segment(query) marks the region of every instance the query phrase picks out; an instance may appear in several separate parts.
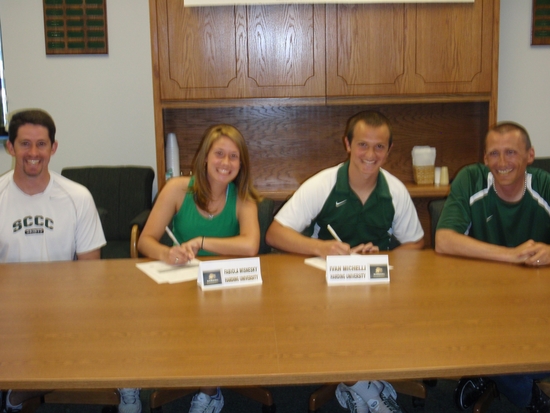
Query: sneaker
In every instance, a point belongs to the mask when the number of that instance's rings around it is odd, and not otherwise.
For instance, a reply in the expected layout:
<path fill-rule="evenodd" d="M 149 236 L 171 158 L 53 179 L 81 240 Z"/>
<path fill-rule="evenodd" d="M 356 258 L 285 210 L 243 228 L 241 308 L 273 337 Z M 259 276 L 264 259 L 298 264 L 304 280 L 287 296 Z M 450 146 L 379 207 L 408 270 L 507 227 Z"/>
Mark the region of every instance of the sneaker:
<path fill-rule="evenodd" d="M 550 413 L 550 399 L 539 387 L 536 383 L 533 383 L 532 394 L 531 402 L 528 407 L 528 411 L 532 413 Z"/>
<path fill-rule="evenodd" d="M 338 401 L 341 406 L 350 410 L 351 413 L 369 413 L 368 407 L 366 403 L 357 392 L 343 383 L 340 383 L 337 387 L 335 394 Z"/>
<path fill-rule="evenodd" d="M 403 413 L 403 411 L 397 403 L 396 399 L 397 395 L 394 389 L 389 383 L 381 381 L 379 383 L 383 384 L 383 388 L 380 392 L 379 397 L 369 399 L 367 403 L 370 413 Z"/>
<path fill-rule="evenodd" d="M 195 395 L 192 400 L 190 409 L 188 413 L 218 413 L 222 410 L 224 403 L 224 399 L 219 387 L 215 396 L 210 396 L 204 393 L 200 392 Z"/>
<path fill-rule="evenodd" d="M 395 390 L 391 384 L 385 381 L 379 381 L 377 382 L 384 386 L 383 387 L 381 391 L 381 394 L 385 396 L 386 398 L 390 397 L 394 399 L 395 400 L 397 400 L 397 394 Z"/>
<path fill-rule="evenodd" d="M 120 394 L 120 403 L 118 407 L 118 413 L 141 413 L 142 409 L 142 406 L 140 398 L 140 389 L 132 388 L 123 388 L 118 390 Z"/>
<path fill-rule="evenodd" d="M 462 378 L 458 383 L 454 393 L 454 399 L 457 406 L 460 410 L 465 410 L 474 405 L 484 392 L 489 382 L 488 378 Z"/>

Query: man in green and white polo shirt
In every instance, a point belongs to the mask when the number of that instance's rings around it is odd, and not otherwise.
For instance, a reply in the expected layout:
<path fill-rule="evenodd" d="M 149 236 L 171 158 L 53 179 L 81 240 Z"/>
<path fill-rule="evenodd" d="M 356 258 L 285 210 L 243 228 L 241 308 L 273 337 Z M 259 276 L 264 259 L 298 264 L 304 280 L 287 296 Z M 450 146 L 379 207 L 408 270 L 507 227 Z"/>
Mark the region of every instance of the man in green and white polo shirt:
<path fill-rule="evenodd" d="M 356 114 L 348 120 L 344 140 L 349 159 L 345 163 L 323 170 L 302 184 L 293 196 L 281 209 L 276 216 L 266 235 L 267 242 L 275 248 L 291 252 L 324 257 L 328 255 L 344 255 L 352 253 L 367 253 L 396 248 L 422 248 L 424 233 L 420 224 L 415 207 L 405 186 L 395 177 L 381 168 L 387 158 L 392 146 L 392 134 L 389 120 L 379 112 L 369 111 Z M 403 413 L 396 401 L 397 395 L 390 383 L 382 381 L 360 381 L 356 383 L 340 383 L 335 393 L 340 404 L 353 412 L 362 413 L 376 412 L 393 413 Z M 329 224 L 341 240 L 337 240 L 328 229 Z"/>
<path fill-rule="evenodd" d="M 502 122 L 490 129 L 486 137 L 484 164 L 471 165 L 462 169 L 452 183 L 450 194 L 445 204 L 436 230 L 436 251 L 440 253 L 520 264 L 536 267 L 550 265 L 550 174 L 542 170 L 528 166 L 533 162 L 535 155 L 528 133 L 522 126 L 512 122 Z M 499 391 L 518 407 L 527 407 L 532 412 L 550 412 L 548 397 L 536 386 L 536 380 L 549 376 L 549 373 L 500 376 L 488 378 L 465 378 L 460 381 L 455 392 L 455 401 L 461 409 L 468 409 L 482 395 L 490 379 L 495 382 Z"/>
<path fill-rule="evenodd" d="M 534 160 L 534 149 L 524 128 L 511 122 L 499 123 L 487 133 L 484 160 L 486 164 L 474 164 L 462 169 L 452 183 L 450 195 L 447 200 L 437 227 L 436 236 L 436 251 L 442 253 L 536 266 L 550 264 L 550 176 L 546 171 L 528 167 Z"/>
<path fill-rule="evenodd" d="M 424 234 L 414 205 L 407 190 L 401 181 L 382 168 L 392 147 L 392 135 L 389 120 L 379 112 L 367 111 L 358 113 L 348 120 L 344 140 L 349 157 L 345 163 L 323 170 L 302 184 L 289 201 L 284 205 L 276 216 L 266 235 L 268 243 L 278 249 L 302 254 L 321 256 L 373 252 L 391 249 L 397 245 L 401 248 L 422 248 Z M 343 242 L 336 241 L 327 228 L 329 224 Z M 310 231 L 306 235 L 302 233 L 307 227 Z"/>

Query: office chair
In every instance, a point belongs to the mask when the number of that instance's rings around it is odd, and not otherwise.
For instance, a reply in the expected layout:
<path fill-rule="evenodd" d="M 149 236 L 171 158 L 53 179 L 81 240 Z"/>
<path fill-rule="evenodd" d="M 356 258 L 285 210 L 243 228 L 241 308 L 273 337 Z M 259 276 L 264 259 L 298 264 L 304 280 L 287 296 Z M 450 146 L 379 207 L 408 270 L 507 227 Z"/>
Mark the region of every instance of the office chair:
<path fill-rule="evenodd" d="M 62 390 L 55 390 L 42 396 L 32 398 L 23 402 L 21 413 L 34 413 L 43 403 L 66 404 L 81 404 L 100 405 L 104 406 L 101 413 L 117 413 L 120 400 L 120 396 L 117 389 L 75 390 L 69 389 L 64 389 Z M 4 397 L 7 395 L 4 392 Z"/>
<path fill-rule="evenodd" d="M 270 391 L 261 387 L 224 387 L 224 389 L 228 389 L 240 394 L 250 399 L 260 402 L 262 405 L 262 413 L 276 413 L 276 407 L 273 401 L 272 395 Z M 163 405 L 192 393 L 198 391 L 198 388 L 187 388 L 183 389 L 159 389 L 151 394 L 150 401 L 151 413 L 161 413 Z"/>
<path fill-rule="evenodd" d="M 273 220 L 274 214 L 274 203 L 273 199 L 268 198 L 264 198 L 258 205 L 258 217 L 260 229 L 260 245 L 258 254 L 266 254 L 272 252 L 272 248 L 266 243 L 265 236 L 267 231 Z"/>
<path fill-rule="evenodd" d="M 131 258 L 131 248 L 130 244 L 133 220 L 142 213 L 151 209 L 152 203 L 152 186 L 154 178 L 154 171 L 151 167 L 128 166 L 89 166 L 64 168 L 60 174 L 85 186 L 91 193 L 100 216 L 107 244 L 101 251 L 101 258 Z"/>
<path fill-rule="evenodd" d="M 446 199 L 440 199 L 432 200 L 428 205 L 429 212 L 430 216 L 431 230 L 431 248 L 435 250 L 435 235 L 438 222 L 446 200 Z"/>
<path fill-rule="evenodd" d="M 535 158 L 533 162 L 530 166 L 545 170 L 545 171 L 550 172 L 550 157 L 547 157 L 543 158 Z"/>
<path fill-rule="evenodd" d="M 473 413 L 483 413 L 487 411 L 491 404 L 494 399 L 498 397 L 499 393 L 494 382 L 490 381 L 487 386 L 487 387 L 472 408 Z M 550 382 L 539 382 L 537 385 L 546 395 L 550 396 Z"/>

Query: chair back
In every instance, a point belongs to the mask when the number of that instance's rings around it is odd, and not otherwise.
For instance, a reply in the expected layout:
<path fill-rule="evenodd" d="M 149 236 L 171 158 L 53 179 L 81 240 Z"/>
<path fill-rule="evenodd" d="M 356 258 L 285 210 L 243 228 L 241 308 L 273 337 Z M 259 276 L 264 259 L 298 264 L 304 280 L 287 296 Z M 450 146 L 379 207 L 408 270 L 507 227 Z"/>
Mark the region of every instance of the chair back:
<path fill-rule="evenodd" d="M 258 205 L 258 217 L 260 229 L 260 241 L 259 254 L 264 254 L 272 252 L 271 246 L 267 244 L 265 239 L 266 233 L 273 220 L 274 210 L 274 203 L 273 199 L 268 198 L 264 198 Z"/>
<path fill-rule="evenodd" d="M 542 169 L 548 172 L 550 172 L 550 157 L 545 157 L 547 158 L 535 158 L 533 163 L 530 166 Z"/>
<path fill-rule="evenodd" d="M 87 167 L 74 167 L 64 168 L 61 173 L 65 177 L 83 185 L 91 192 L 97 209 L 101 212 L 102 224 L 107 242 L 107 246 L 102 249 L 102 258 L 121 258 L 130 257 L 130 250 L 129 245 L 130 239 L 131 221 L 144 210 L 152 208 L 152 186 L 154 178 L 154 171 L 151 167 L 129 166 L 89 166 Z M 116 243 L 122 243 L 123 247 L 118 251 L 112 250 Z"/>
<path fill-rule="evenodd" d="M 434 249 L 435 247 L 435 234 L 438 222 L 446 200 L 446 199 L 437 199 L 430 202 L 428 206 L 431 220 L 431 248 Z"/>

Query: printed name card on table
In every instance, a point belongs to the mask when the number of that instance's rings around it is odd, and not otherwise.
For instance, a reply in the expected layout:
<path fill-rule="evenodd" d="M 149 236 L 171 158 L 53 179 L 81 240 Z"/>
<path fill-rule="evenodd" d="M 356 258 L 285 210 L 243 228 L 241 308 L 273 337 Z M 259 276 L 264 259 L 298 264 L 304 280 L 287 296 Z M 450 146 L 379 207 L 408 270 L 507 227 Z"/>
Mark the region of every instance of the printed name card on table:
<path fill-rule="evenodd" d="M 388 255 L 340 255 L 338 256 L 327 256 L 326 263 L 326 279 L 328 285 L 349 284 L 382 283 L 388 283 L 390 280 L 389 267 Z"/>
<path fill-rule="evenodd" d="M 199 276 L 197 281 L 202 290 L 208 290 L 226 288 L 241 287 L 262 284 L 260 261 L 258 256 L 253 258 L 235 259 L 211 261 L 201 261 L 199 268 Z"/>

